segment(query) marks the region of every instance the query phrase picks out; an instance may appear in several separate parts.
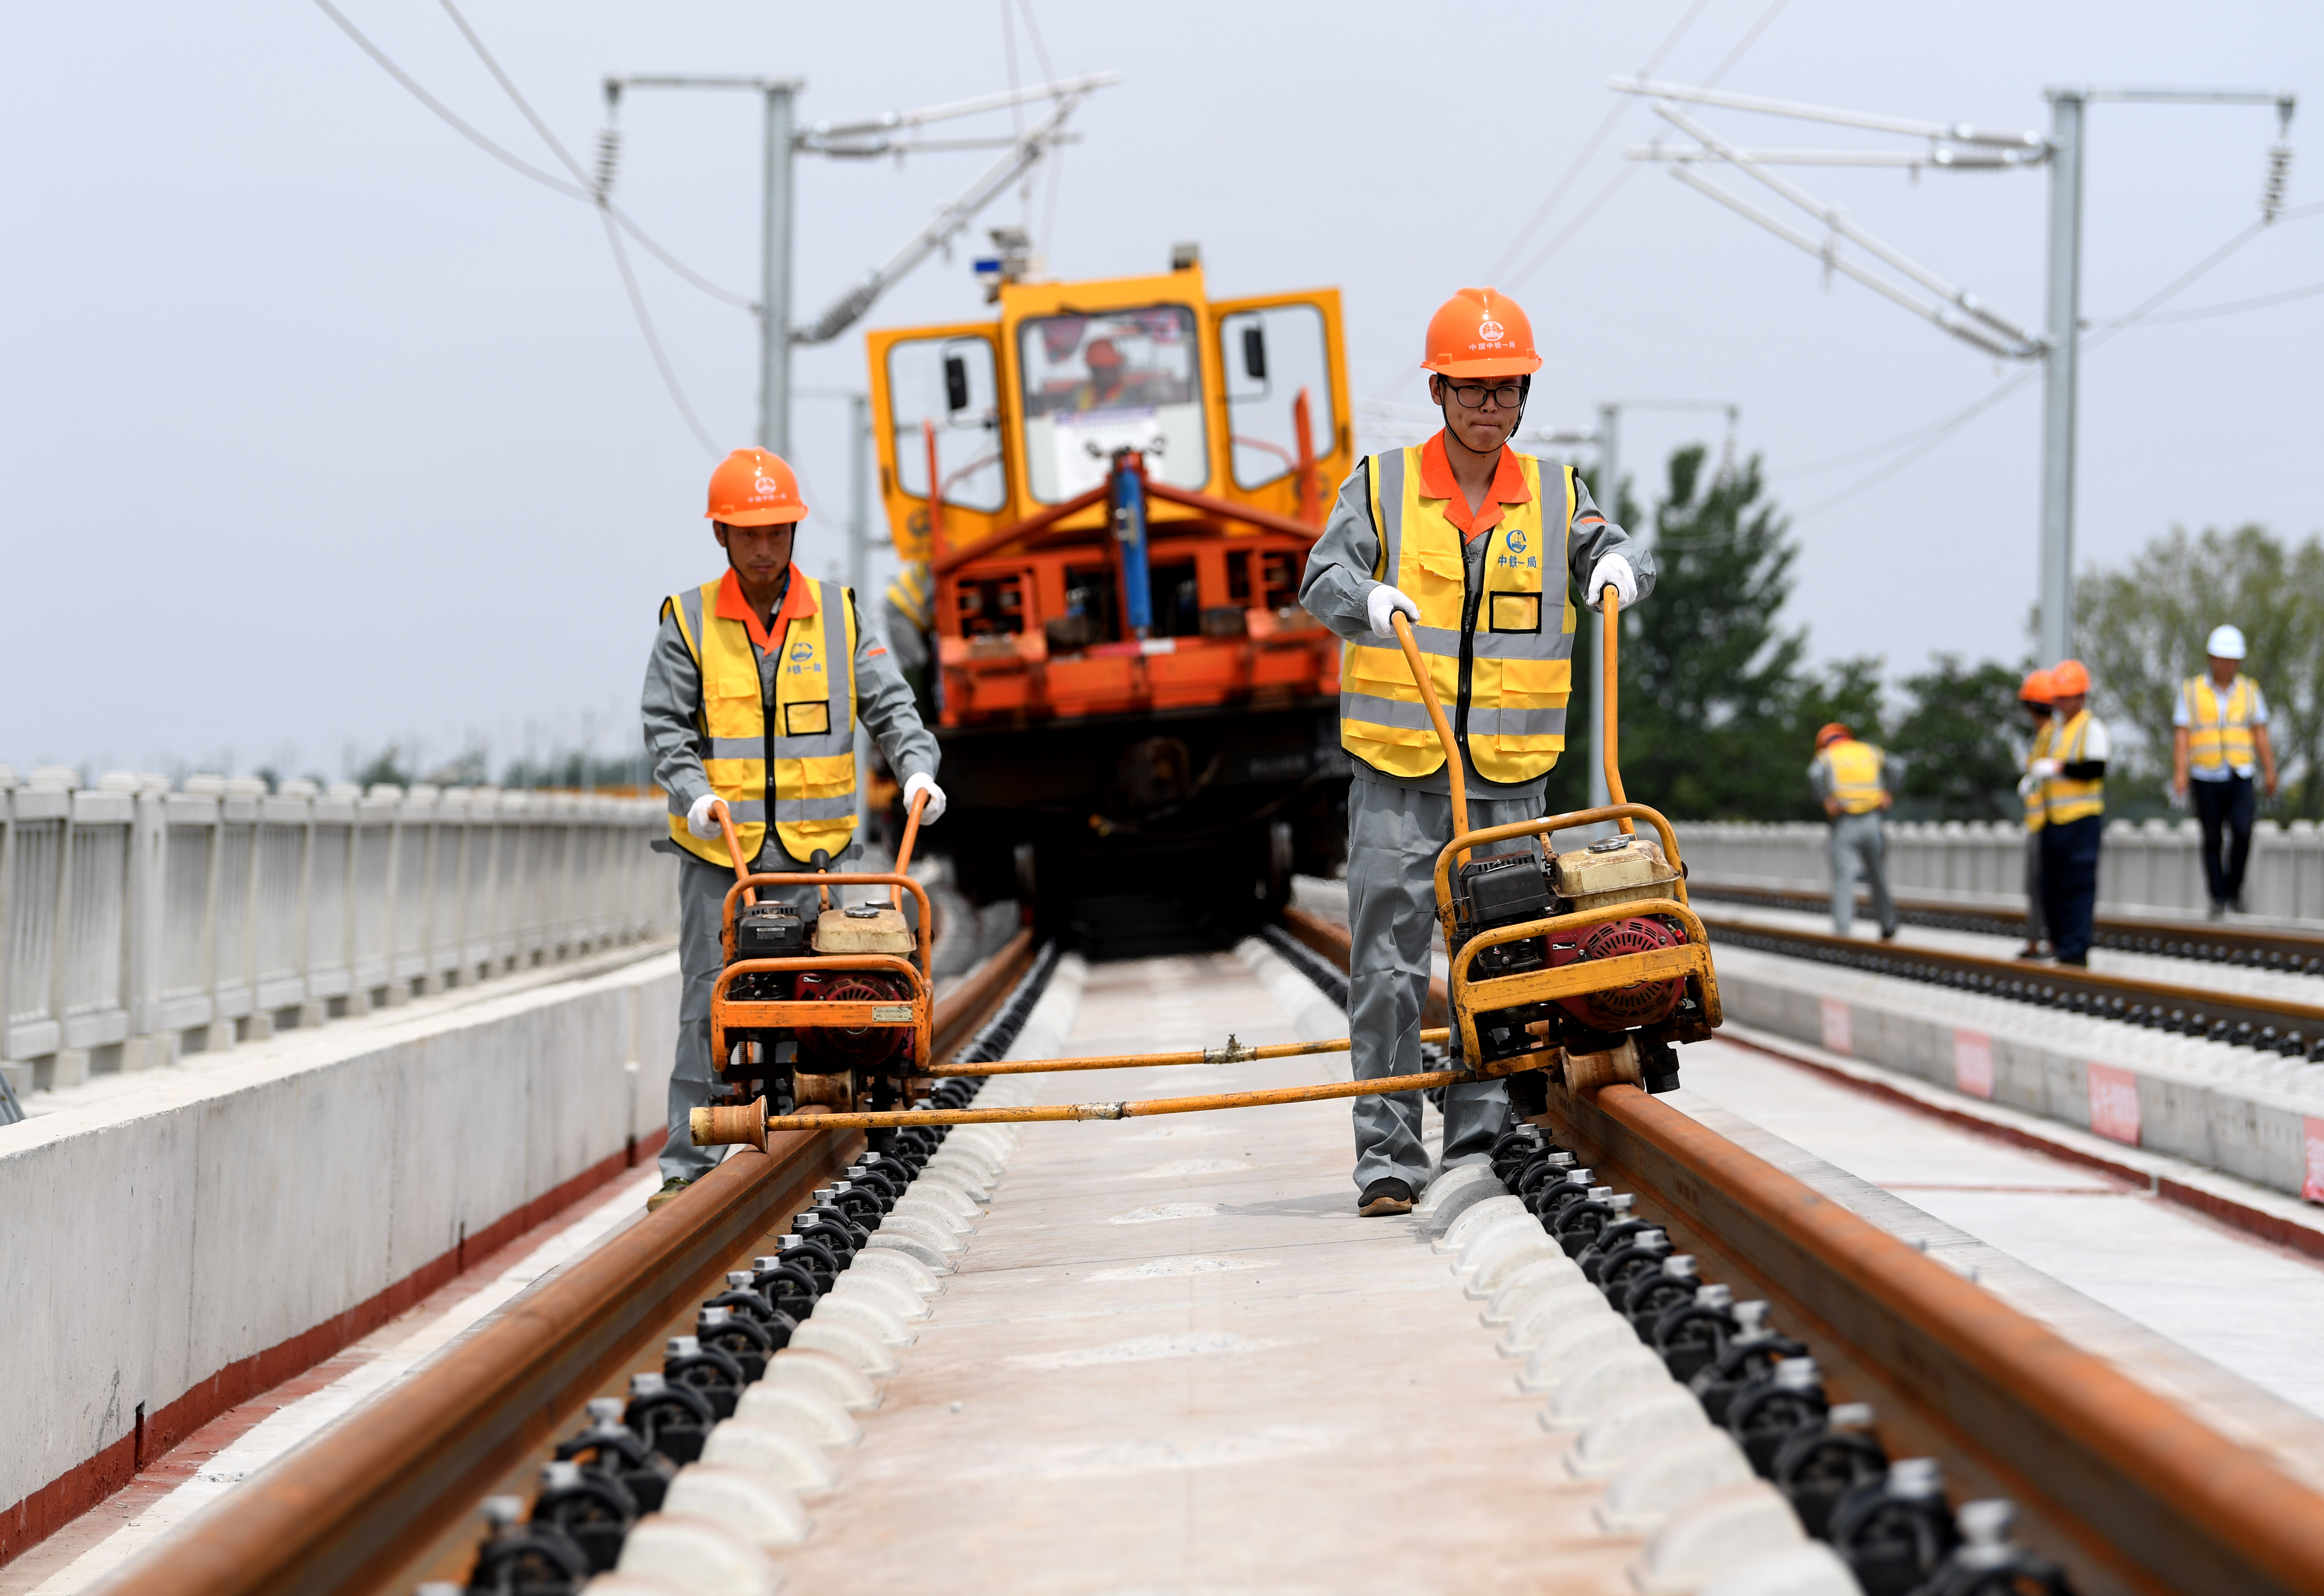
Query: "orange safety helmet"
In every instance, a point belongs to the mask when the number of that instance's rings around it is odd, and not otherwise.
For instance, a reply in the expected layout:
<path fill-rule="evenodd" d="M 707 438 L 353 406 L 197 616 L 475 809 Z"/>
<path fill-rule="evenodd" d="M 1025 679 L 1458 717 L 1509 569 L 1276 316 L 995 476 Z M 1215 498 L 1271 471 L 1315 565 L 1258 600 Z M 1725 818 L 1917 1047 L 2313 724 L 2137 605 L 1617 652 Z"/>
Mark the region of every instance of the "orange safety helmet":
<path fill-rule="evenodd" d="M 781 457 L 761 448 L 751 447 L 734 450 L 715 468 L 709 485 L 706 518 L 726 525 L 759 526 L 795 522 L 809 514 L 801 496 L 794 471 Z"/>
<path fill-rule="evenodd" d="M 2088 695 L 2090 685 L 2090 679 L 2087 669 L 2080 660 L 2069 659 L 2053 667 L 2050 672 L 2052 699 Z"/>
<path fill-rule="evenodd" d="M 2019 695 L 2020 702 L 2046 707 L 2052 703 L 2054 695 L 2052 672 L 2044 669 L 2036 669 L 2025 675 Z"/>
<path fill-rule="evenodd" d="M 1119 348 L 1110 338 L 1101 337 L 1092 342 L 1085 350 L 1084 357 L 1086 364 L 1093 368 L 1102 366 L 1119 369 L 1126 363 Z"/>
<path fill-rule="evenodd" d="M 1428 325 L 1424 368 L 1443 376 L 1458 379 L 1527 375 L 1542 367 L 1528 317 L 1516 303 L 1492 288 L 1462 288 L 1436 310 Z"/>
<path fill-rule="evenodd" d="M 1834 742 L 1850 738 L 1852 733 L 1849 728 L 1841 722 L 1829 723 L 1820 729 L 1816 735 L 1815 746 L 1819 751 Z"/>

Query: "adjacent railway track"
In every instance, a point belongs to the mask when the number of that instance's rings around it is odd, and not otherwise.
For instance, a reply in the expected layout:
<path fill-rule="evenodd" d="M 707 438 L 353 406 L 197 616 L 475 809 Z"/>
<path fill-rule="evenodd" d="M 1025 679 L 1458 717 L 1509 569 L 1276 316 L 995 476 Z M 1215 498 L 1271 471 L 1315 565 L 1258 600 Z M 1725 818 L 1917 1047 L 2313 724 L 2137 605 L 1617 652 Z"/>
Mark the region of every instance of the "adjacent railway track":
<path fill-rule="evenodd" d="M 1715 942 L 1995 996 L 2101 1019 L 2324 1063 L 2324 1002 L 2312 1004 L 2195 985 L 2147 981 L 2082 968 L 2038 964 L 1895 943 L 1876 943 L 1720 917 L 1713 910 L 1702 918 Z"/>
<path fill-rule="evenodd" d="M 2153 918 L 2100 915 L 2095 919 L 2095 946 L 2250 968 L 2324 975 L 2324 936 L 2282 928 L 2219 922 L 2193 923 Z M 1904 897 L 1894 899 L 1903 922 L 1939 929 L 2023 938 L 2026 929 L 2024 911 Z M 1692 899 L 1819 913 L 1829 909 L 1829 895 L 1803 890 L 1689 881 Z"/>
<path fill-rule="evenodd" d="M 325 1592 L 407 1591 L 421 1579 L 466 1579 L 476 1536 L 478 1502 L 495 1490 L 522 1490 L 590 1398 L 617 1393 L 631 1370 L 656 1365 L 666 1337 L 692 1329 L 696 1301 L 717 1291 L 726 1269 L 752 1254 L 863 1148 L 861 1132 L 821 1131 L 773 1136 L 764 1155 L 727 1158 L 695 1185 L 685 1202 L 665 1205 L 528 1292 L 367 1411 L 362 1423 L 337 1425 L 297 1453 L 295 1468 L 277 1468 L 238 1491 L 231 1502 L 124 1569 L 106 1588 L 148 1596 L 318 1596 Z M 1035 961 L 1031 933 L 1023 932 L 937 1004 L 934 1029 L 939 1057 L 957 1053 Z"/>
<path fill-rule="evenodd" d="M 1958 1494 L 2010 1497 L 2023 1510 L 2019 1538 L 2065 1566 L 2078 1591 L 2324 1592 L 2324 1500 L 2260 1450 L 2231 1440 L 1949 1268 L 1674 1107 L 1625 1085 L 1587 1096 L 1554 1090 L 1541 1129 L 1694 1258 L 1702 1276 L 1770 1304 L 1783 1333 L 1803 1342 L 1834 1401 L 1871 1403 L 1886 1455 L 1936 1457 Z M 863 1143 L 837 1130 L 770 1135 L 765 1152 L 729 1158 L 685 1202 L 671 1204 L 535 1288 L 353 1422 L 334 1428 L 120 1575 L 116 1588 L 187 1595 L 404 1591 L 422 1578 L 465 1578 L 477 1538 L 476 1504 L 493 1491 L 523 1492 L 586 1399 L 615 1390 L 670 1333 L 683 1334 L 729 1266 L 758 1250 Z M 938 1006 L 939 1051 L 955 1053 L 1035 962 L 1026 936 Z M 1325 989 L 1348 962 L 1345 927 L 1294 913 L 1284 928 L 1322 967 L 1297 965 Z M 2023 967 L 1891 949 L 1866 950 L 1963 975 L 1989 965 L 2023 980 Z M 1762 927 L 1713 927 L 1714 937 L 1763 936 Z M 2324 1035 L 2321 1009 L 2301 1016 L 2310 1035 Z"/>

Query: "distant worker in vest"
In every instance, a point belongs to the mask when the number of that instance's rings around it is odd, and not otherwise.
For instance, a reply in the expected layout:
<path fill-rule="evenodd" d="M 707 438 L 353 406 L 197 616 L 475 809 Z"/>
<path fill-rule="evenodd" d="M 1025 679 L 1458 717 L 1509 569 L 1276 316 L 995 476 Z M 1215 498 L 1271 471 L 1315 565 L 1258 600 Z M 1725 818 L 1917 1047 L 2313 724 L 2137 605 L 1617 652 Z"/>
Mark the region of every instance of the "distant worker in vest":
<path fill-rule="evenodd" d="M 2254 778 L 2256 767 L 2270 798 L 2277 792 L 2278 774 L 2269 734 L 2269 711 L 2258 684 L 2240 672 L 2247 645 L 2238 627 L 2226 623 L 2213 630 L 2207 642 L 2208 669 L 2183 683 L 2174 714 L 2173 792 L 2181 802 L 2192 798 L 2203 840 L 2203 863 L 2209 899 L 2209 918 L 2218 921 L 2230 909 L 2246 913 L 2243 888 L 2256 808 Z"/>
<path fill-rule="evenodd" d="M 2080 661 L 2068 659 L 2052 669 L 2053 728 L 2048 752 L 2033 761 L 2029 770 L 2043 783 L 2042 878 L 2045 917 L 2058 964 L 2086 967 L 2091 941 L 2098 864 L 2104 824 L 2104 776 L 2110 746 L 2106 725 L 2086 707 L 2091 680 Z"/>
<path fill-rule="evenodd" d="M 1894 802 L 1886 782 L 1885 751 L 1855 738 L 1849 727 L 1835 721 L 1818 730 L 1815 756 L 1808 770 L 1810 783 L 1831 821 L 1829 853 L 1831 880 L 1830 905 L 1835 936 L 1845 937 L 1852 933 L 1857 881 L 1859 872 L 1869 886 L 1874 914 L 1883 940 L 1895 937 L 1898 920 L 1885 876 L 1883 816 Z"/>
<path fill-rule="evenodd" d="M 1594 609 L 1609 585 L 1626 609 L 1652 591 L 1653 558 L 1600 513 L 1575 470 L 1508 448 L 1542 361 L 1524 310 L 1492 289 L 1462 289 L 1429 321 L 1424 363 L 1444 426 L 1425 444 L 1360 460 L 1308 558 L 1300 603 L 1344 641 L 1340 727 L 1355 773 L 1349 795 L 1350 1019 L 1353 1075 L 1365 1079 L 1420 1071 L 1419 1019 L 1428 987 L 1435 919 L 1433 865 L 1454 833 L 1446 758 L 1392 628 L 1392 613 L 1408 617 L 1461 748 L 1472 828 L 1535 820 L 1544 814 L 1544 779 L 1563 748 L 1575 622 L 1569 581 Z M 1359 1213 L 1370 1216 L 1406 1213 L 1431 1176 L 1417 1093 L 1352 1099 Z M 1443 1103 L 1443 1168 L 1484 1161 L 1510 1117 L 1506 1084 L 1499 1080 L 1450 1086 Z"/>
<path fill-rule="evenodd" d="M 924 560 L 904 563 L 885 591 L 883 617 L 888 644 L 923 716 L 933 713 L 934 703 L 927 669 L 932 660 L 927 640 L 934 629 L 933 608 L 934 582 L 929 563 Z"/>
<path fill-rule="evenodd" d="M 2045 816 L 2044 783 L 2031 772 L 2034 762 L 2048 756 L 2055 724 L 2052 711 L 2052 676 L 2046 669 L 2029 671 L 2021 687 L 2018 703 L 2029 720 L 2032 739 L 2026 757 L 2027 772 L 2018 785 L 2024 809 L 2025 843 L 2023 883 L 2027 902 L 2025 940 L 2016 957 L 2034 960 L 2048 956 L 2048 924 L 2043 900 L 2041 864 L 2042 837 Z"/>
<path fill-rule="evenodd" d="M 737 449 L 713 471 L 706 513 L 729 565 L 722 577 L 664 599 L 641 700 L 645 743 L 669 807 L 669 835 L 652 845 L 679 857 L 681 989 L 675 1065 L 668 1092 L 669 1136 L 659 1158 L 665 1183 L 648 1206 L 658 1207 L 713 1167 L 723 1150 L 692 1146 L 688 1114 L 710 1097 L 710 996 L 721 967 L 724 899 L 736 879 L 715 808 L 722 801 L 738 835 L 742 856 L 755 872 L 806 872 L 820 853 L 833 868 L 857 853 L 854 724 L 862 720 L 902 781 L 906 806 L 925 790 L 924 825 L 941 817 L 946 799 L 934 780 L 939 753 L 887 650 L 860 621 L 850 589 L 807 577 L 792 563 L 797 526 L 807 514 L 790 466 L 768 450 Z M 813 887 L 768 890 L 806 910 Z"/>

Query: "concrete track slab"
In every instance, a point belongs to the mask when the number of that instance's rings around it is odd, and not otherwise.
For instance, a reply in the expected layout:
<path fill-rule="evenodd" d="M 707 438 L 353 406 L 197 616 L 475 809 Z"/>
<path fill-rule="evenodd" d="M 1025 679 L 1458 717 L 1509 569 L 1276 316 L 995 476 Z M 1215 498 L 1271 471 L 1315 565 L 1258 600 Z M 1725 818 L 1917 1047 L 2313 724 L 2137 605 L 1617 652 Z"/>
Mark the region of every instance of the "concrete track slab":
<path fill-rule="evenodd" d="M 807 1544 L 783 1554 L 787 1591 L 831 1591 L 903 1580 L 965 1591 L 1626 1591 L 1637 1540 L 1602 1534 L 1591 1515 L 1601 1487 L 1571 1479 L 1562 1463 L 1572 1439 L 1546 1434 L 1448 1267 L 1405 1220 L 1356 1217 L 1347 1107 L 1334 1102 L 1130 1121 L 1023 1127 L 1023 1139 L 946 1291 L 891 1379 Z M 1111 1052 L 1290 1040 L 1292 1024 L 1243 964 L 1223 954 L 1093 967 L 1066 1051 Z M 1325 1081 L 1333 1061 L 1309 1060 L 1030 1078 L 1041 1102 L 1111 1099 Z"/>
<path fill-rule="evenodd" d="M 2324 1374 L 2314 1356 L 2314 1327 L 2324 1316 L 2324 1270 L 2313 1259 L 2154 1197 L 2149 1188 L 1880 1101 L 1758 1051 L 1712 1039 L 1683 1052 L 1684 1091 L 1668 1100 L 1892 1232 L 1927 1242 L 1929 1250 L 2002 1296 L 2229 1434 L 2269 1450 L 2312 1482 L 2324 1483 Z"/>

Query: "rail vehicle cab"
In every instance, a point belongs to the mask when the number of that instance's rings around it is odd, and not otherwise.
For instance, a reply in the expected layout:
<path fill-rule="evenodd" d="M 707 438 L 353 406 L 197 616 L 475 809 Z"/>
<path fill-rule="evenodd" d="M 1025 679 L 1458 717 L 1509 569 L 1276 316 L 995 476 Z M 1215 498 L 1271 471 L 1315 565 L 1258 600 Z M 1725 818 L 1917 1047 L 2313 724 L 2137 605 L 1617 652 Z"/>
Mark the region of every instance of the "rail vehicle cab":
<path fill-rule="evenodd" d="M 1339 641 L 1296 604 L 1305 555 L 1354 457 L 1337 291 L 1327 289 L 1214 300 L 1191 250 L 1166 274 L 1078 282 L 997 281 L 998 320 L 874 331 L 868 337 L 871 394 L 882 498 L 899 558 L 928 562 L 933 578 L 936 720 L 953 807 L 941 837 L 972 897 L 1022 896 L 1028 848 L 1074 873 L 1098 863 L 1120 890 L 1185 876 L 1192 833 L 1206 834 L 1196 873 L 1222 870 L 1238 903 L 1280 901 L 1292 869 L 1329 870 L 1342 846 L 1345 772 L 1332 711 L 1338 692 Z"/>

